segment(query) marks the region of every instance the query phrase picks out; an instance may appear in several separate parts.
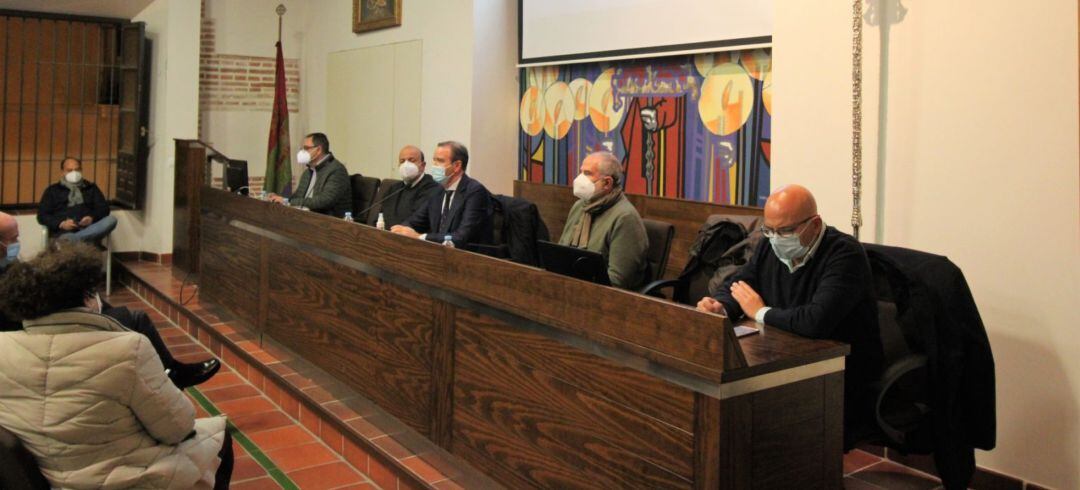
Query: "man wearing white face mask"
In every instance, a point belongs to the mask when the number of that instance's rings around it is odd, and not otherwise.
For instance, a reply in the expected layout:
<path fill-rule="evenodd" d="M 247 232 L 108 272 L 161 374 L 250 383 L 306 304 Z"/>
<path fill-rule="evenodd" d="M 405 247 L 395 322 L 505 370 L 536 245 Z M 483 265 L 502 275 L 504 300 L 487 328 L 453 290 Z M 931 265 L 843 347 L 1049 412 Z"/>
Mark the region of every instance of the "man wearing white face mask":
<path fill-rule="evenodd" d="M 449 235 L 454 246 L 463 247 L 468 244 L 490 244 L 493 240 L 493 214 L 492 197 L 488 190 L 478 181 L 467 176 L 466 171 L 469 160 L 468 150 L 462 143 L 454 141 L 444 141 L 437 144 L 432 165 L 430 169 L 432 178 L 440 186 L 423 205 L 404 222 L 391 228 L 392 233 L 442 243 Z"/>
<path fill-rule="evenodd" d="M 432 195 L 438 191 L 439 186 L 430 175 L 426 174 L 426 163 L 424 154 L 420 149 L 409 144 L 400 150 L 398 160 L 398 171 L 403 181 L 391 185 L 384 194 L 385 200 L 379 210 L 383 215 L 385 224 L 387 228 L 403 223 L 429 201 Z M 373 212 L 370 221 L 374 225 L 378 214 Z"/>
<path fill-rule="evenodd" d="M 868 386 L 880 376 L 883 357 L 870 266 L 863 247 L 851 236 L 825 225 L 819 215 L 813 195 L 803 186 L 791 185 L 774 191 L 765 204 L 762 232 L 767 239 L 760 242 L 751 259 L 729 278 L 714 297 L 703 298 L 698 304 L 698 310 L 726 314 L 735 321 L 742 316 L 806 337 L 835 340 L 851 344 L 845 375 L 846 420 L 862 424 L 863 418 L 872 413 L 872 393 Z"/>
<path fill-rule="evenodd" d="M 339 218 L 352 211 L 351 186 L 348 172 L 343 164 L 335 159 L 329 148 L 328 137 L 322 133 L 311 133 L 305 137 L 302 148 L 297 155 L 297 162 L 307 166 L 288 202 L 290 206 L 306 208 L 314 212 L 331 215 Z M 276 194 L 270 194 L 269 199 L 275 202 L 284 202 L 284 198 Z"/>
<path fill-rule="evenodd" d="M 607 261 L 609 278 L 613 286 L 628 289 L 638 289 L 645 277 L 647 262 L 648 238 L 641 216 L 622 192 L 623 175 L 620 162 L 614 154 L 604 151 L 589 154 L 582 163 L 581 172 L 573 181 L 574 195 L 580 199 L 571 208 L 559 243 L 600 253 Z"/>
<path fill-rule="evenodd" d="M 115 217 L 110 216 L 109 204 L 101 190 L 94 183 L 83 179 L 81 161 L 72 157 L 68 157 L 61 161 L 62 176 L 60 181 L 49 186 L 44 192 L 40 200 L 37 219 L 40 224 L 48 228 L 51 235 L 64 239 L 95 243 L 116 229 L 117 221 Z"/>

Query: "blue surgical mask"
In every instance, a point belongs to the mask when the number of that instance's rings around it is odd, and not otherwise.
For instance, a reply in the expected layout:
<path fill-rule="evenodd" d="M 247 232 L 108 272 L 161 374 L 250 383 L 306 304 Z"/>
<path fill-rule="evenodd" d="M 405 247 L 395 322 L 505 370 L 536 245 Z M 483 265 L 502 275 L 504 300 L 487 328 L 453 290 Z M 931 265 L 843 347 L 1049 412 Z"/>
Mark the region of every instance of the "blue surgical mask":
<path fill-rule="evenodd" d="M 437 165 L 432 165 L 431 168 L 430 174 L 435 181 L 440 185 L 445 183 L 449 179 L 449 175 L 446 173 L 446 169 L 444 167 Z"/>
<path fill-rule="evenodd" d="M 809 250 L 809 247 L 801 243 L 799 235 L 796 234 L 789 237 L 783 237 L 777 236 L 770 238 L 770 244 L 774 252 L 780 261 L 786 265 L 790 272 L 794 272 L 793 261 L 800 258 L 804 257 Z"/>
<path fill-rule="evenodd" d="M 16 242 L 7 245 L 6 250 L 6 255 L 4 259 L 2 259 L 5 266 L 16 261 L 18 257 L 20 250 L 20 243 L 16 241 Z"/>

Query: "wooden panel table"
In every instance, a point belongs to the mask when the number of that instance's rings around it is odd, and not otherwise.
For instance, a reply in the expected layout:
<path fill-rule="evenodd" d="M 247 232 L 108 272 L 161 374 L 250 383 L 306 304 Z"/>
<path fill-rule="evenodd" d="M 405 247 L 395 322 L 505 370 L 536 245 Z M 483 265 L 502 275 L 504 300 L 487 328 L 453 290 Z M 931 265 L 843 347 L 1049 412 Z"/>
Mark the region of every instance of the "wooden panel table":
<path fill-rule="evenodd" d="M 436 445 L 509 488 L 841 488 L 842 378 L 847 345 L 799 338 L 776 329 L 735 341 L 725 318 L 656 299 L 551 274 L 546 271 L 380 231 L 370 227 L 206 188 L 202 189 L 200 300 L 216 303 L 331 374 Z"/>

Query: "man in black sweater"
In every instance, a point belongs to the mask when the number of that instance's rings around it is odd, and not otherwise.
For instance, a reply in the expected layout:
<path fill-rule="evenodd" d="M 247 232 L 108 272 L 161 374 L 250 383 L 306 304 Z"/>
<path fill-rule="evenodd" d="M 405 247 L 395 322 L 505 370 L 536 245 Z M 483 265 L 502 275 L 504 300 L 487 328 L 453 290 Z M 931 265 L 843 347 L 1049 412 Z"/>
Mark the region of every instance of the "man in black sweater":
<path fill-rule="evenodd" d="M 851 344 L 845 375 L 845 409 L 846 429 L 864 425 L 872 413 L 873 394 L 870 386 L 881 374 L 883 358 L 870 266 L 861 244 L 851 236 L 825 225 L 819 215 L 813 195 L 804 187 L 793 185 L 776 190 L 766 201 L 762 231 L 767 240 L 760 241 L 751 260 L 729 278 L 714 297 L 703 298 L 698 304 L 698 310 L 726 314 L 734 321 L 744 316 L 773 327 L 811 338 L 835 340 Z"/>
<path fill-rule="evenodd" d="M 399 153 L 398 168 L 402 181 L 391 185 L 384 195 L 384 200 L 379 211 L 382 215 L 387 229 L 404 222 L 428 202 L 433 194 L 439 190 L 439 186 L 430 175 L 425 174 L 426 162 L 424 154 L 419 148 L 410 145 L 402 148 Z M 368 220 L 373 224 L 377 221 L 377 215 Z"/>
<path fill-rule="evenodd" d="M 67 157 L 60 163 L 63 175 L 59 181 L 46 188 L 40 200 L 37 219 L 40 224 L 48 228 L 50 234 L 60 238 L 95 243 L 109 234 L 117 226 L 117 219 L 110 215 L 109 203 L 99 188 L 94 183 L 83 179 L 81 161 L 72 157 Z"/>

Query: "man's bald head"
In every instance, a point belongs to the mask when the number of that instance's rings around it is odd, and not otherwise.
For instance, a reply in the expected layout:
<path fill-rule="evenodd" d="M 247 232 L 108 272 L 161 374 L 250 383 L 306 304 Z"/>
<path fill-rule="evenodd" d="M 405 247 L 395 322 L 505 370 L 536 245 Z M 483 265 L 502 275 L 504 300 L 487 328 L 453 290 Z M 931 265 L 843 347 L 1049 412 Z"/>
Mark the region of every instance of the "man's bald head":
<path fill-rule="evenodd" d="M 776 229 L 782 228 L 800 223 L 818 214 L 816 202 L 811 192 L 803 186 L 792 184 L 775 190 L 769 197 L 765 205 L 764 214 L 766 227 Z"/>
<path fill-rule="evenodd" d="M 4 212 L 0 212 L 0 253 L 0 263 L 4 260 L 7 254 L 8 246 L 17 242 L 19 236 L 18 225 L 14 217 Z"/>
<path fill-rule="evenodd" d="M 0 212 L 0 242 L 6 243 L 13 242 L 18 238 L 18 225 L 14 217 L 4 212 Z"/>
<path fill-rule="evenodd" d="M 399 164 L 407 161 L 411 161 L 416 164 L 419 165 L 424 162 L 424 154 L 418 147 L 411 145 L 405 145 L 399 152 Z"/>

